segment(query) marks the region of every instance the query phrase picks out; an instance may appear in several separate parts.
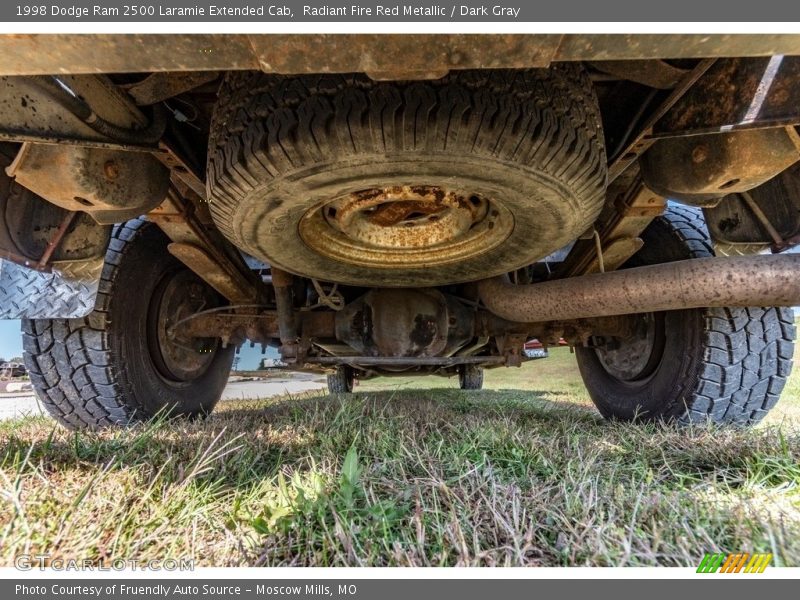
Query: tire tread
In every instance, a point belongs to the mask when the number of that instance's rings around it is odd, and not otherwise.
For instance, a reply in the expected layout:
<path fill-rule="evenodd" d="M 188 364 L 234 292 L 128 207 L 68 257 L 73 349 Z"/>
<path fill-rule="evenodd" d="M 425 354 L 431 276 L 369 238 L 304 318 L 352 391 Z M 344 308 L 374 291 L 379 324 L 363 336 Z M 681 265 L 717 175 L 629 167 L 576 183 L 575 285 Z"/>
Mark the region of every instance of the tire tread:
<path fill-rule="evenodd" d="M 75 429 L 89 428 L 94 429 L 115 425 L 126 425 L 136 418 L 136 412 L 142 408 L 136 404 L 134 393 L 126 393 L 116 371 L 116 362 L 111 354 L 109 335 L 113 325 L 108 318 L 108 307 L 115 288 L 117 269 L 145 223 L 141 220 L 133 220 L 114 227 L 102 274 L 95 311 L 86 317 L 77 319 L 27 319 L 22 321 L 23 357 L 38 398 L 51 415 L 68 428 Z"/>
<path fill-rule="evenodd" d="M 422 150 L 445 152 L 456 147 L 474 154 L 526 165 L 533 165 L 561 179 L 575 191 L 583 221 L 575 226 L 583 231 L 595 218 L 601 208 L 606 178 L 605 152 L 600 113 L 591 81 L 580 65 L 559 65 L 549 69 L 464 71 L 454 72 L 440 80 L 420 82 L 375 82 L 359 74 L 286 76 L 249 72 L 231 72 L 224 79 L 212 121 L 208 155 L 208 188 L 212 215 L 220 230 L 239 247 L 246 246 L 231 223 L 244 196 L 255 187 L 299 168 L 323 161 L 324 157 Z"/>
<path fill-rule="evenodd" d="M 680 404 L 676 403 L 666 411 L 682 423 L 696 423 L 710 420 L 716 423 L 751 425 L 760 421 L 777 402 L 792 368 L 796 331 L 792 309 L 785 307 L 752 307 L 748 308 L 709 308 L 704 311 L 705 326 L 699 348 L 691 348 L 686 351 L 702 354 L 702 362 L 697 382 L 688 391 Z M 694 258 L 714 256 L 714 248 L 708 233 L 703 215 L 699 209 L 671 204 L 662 219 L 668 221 L 673 233 L 689 250 Z"/>

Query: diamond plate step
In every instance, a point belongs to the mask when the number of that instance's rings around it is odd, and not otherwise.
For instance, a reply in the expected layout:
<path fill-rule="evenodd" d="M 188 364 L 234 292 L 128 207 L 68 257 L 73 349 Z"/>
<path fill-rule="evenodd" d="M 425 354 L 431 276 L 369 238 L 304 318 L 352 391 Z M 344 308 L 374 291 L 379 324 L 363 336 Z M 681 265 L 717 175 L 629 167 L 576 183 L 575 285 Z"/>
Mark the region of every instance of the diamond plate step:
<path fill-rule="evenodd" d="M 51 273 L 41 272 L 21 266 L 6 260 L 0 259 L 0 319 L 42 318 L 77 318 L 87 316 L 94 308 L 104 261 L 100 258 L 92 260 L 75 263 L 55 264 Z"/>

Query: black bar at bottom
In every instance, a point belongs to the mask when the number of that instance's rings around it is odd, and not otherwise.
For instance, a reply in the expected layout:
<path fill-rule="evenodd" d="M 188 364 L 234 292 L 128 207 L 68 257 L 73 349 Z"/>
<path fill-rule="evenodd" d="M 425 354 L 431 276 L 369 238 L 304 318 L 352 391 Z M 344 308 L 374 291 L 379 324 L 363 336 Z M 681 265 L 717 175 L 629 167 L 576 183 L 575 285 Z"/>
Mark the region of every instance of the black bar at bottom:
<path fill-rule="evenodd" d="M 296 600 L 320 600 L 328 598 L 339 600 L 398 600 L 457 597 L 461 600 L 496 598 L 513 598 L 572 597 L 577 594 L 590 598 L 606 592 L 625 595 L 620 597 L 646 596 L 650 600 L 673 600 L 678 595 L 699 596 L 698 592 L 721 594 L 727 599 L 752 598 L 754 593 L 780 593 L 795 583 L 791 579 L 779 580 L 755 576 L 721 577 L 717 574 L 698 574 L 688 579 L 655 580 L 642 578 L 625 580 L 553 579 L 522 580 L 500 579 L 469 580 L 465 579 L 441 580 L 390 579 L 380 580 L 339 579 L 331 580 L 303 579 L 299 570 L 297 580 L 243 579 L 214 580 L 194 578 L 178 579 L 148 579 L 140 573 L 135 580 L 110 579 L 97 574 L 94 579 L 44 579 L 40 576 L 27 581 L 9 580 L 0 581 L 0 596 L 7 599 L 84 600 L 176 600 L 201 598 L 214 599 L 260 600 L 266 598 L 276 598 Z M 564 576 L 570 577 L 570 569 L 564 569 Z M 26 575 L 40 575 L 34 571 Z"/>

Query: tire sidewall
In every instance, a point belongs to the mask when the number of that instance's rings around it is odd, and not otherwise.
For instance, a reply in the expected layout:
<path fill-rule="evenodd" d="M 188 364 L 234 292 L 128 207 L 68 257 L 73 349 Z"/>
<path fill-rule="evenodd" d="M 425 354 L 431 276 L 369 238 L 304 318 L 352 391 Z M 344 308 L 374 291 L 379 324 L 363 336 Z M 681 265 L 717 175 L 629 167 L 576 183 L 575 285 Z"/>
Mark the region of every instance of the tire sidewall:
<path fill-rule="evenodd" d="M 166 237 L 155 226 L 144 225 L 126 251 L 116 273 L 109 305 L 109 324 L 108 331 L 110 350 L 120 383 L 125 390 L 126 397 L 133 398 L 146 419 L 163 411 L 173 415 L 197 416 L 210 413 L 227 381 L 235 349 L 231 345 L 226 349 L 218 347 L 214 358 L 202 375 L 191 381 L 174 381 L 162 376 L 150 354 L 148 342 L 148 317 L 154 293 L 165 278 L 173 277 L 187 268 L 166 252 Z"/>
<path fill-rule="evenodd" d="M 625 420 L 666 420 L 679 419 L 691 409 L 690 404 L 698 384 L 703 361 L 706 315 L 706 308 L 663 312 L 657 321 L 663 324 L 664 343 L 660 361 L 652 374 L 641 381 L 627 382 L 618 379 L 606 371 L 593 348 L 576 347 L 576 356 L 580 373 L 593 402 L 604 417 Z M 626 263 L 625 268 L 637 267 L 712 256 L 713 252 L 703 243 L 684 239 L 666 216 L 654 220 L 642 236 L 645 241 L 644 247 Z"/>
<path fill-rule="evenodd" d="M 378 82 L 357 74 L 281 77 L 252 72 L 229 74 L 223 82 L 212 120 L 208 159 L 208 185 L 211 215 L 222 233 L 239 248 L 268 263 L 298 275 L 352 285 L 394 287 L 447 285 L 480 279 L 525 267 L 564 246 L 587 229 L 602 209 L 607 171 L 599 104 L 586 68 L 572 63 L 547 69 L 454 71 L 439 80 Z M 386 188 L 390 186 L 424 186 L 493 199 L 514 215 L 514 229 L 504 243 L 462 252 L 474 241 L 467 236 L 454 238 L 455 253 L 441 252 L 442 261 L 392 265 L 390 260 L 348 261 L 343 248 L 337 258 L 318 256 L 301 240 L 297 226 L 305 212 L 353 192 Z M 430 244 L 430 259 L 447 245 Z"/>
<path fill-rule="evenodd" d="M 702 347 L 702 340 L 704 316 L 700 309 L 665 312 L 662 323 L 665 337 L 660 360 L 654 371 L 647 377 L 637 381 L 623 381 L 608 373 L 593 348 L 577 347 L 576 352 L 579 370 L 593 402 L 604 417 L 625 420 L 648 420 L 678 417 L 689 409 L 684 399 L 689 397 L 699 377 L 700 363 L 694 354 Z"/>
<path fill-rule="evenodd" d="M 538 239 L 537 247 L 559 248 L 570 242 L 573 230 L 586 228 L 590 219 L 580 214 L 578 198 L 558 180 L 542 172 L 489 158 L 463 154 L 443 154 L 407 153 L 400 155 L 376 155 L 335 162 L 321 163 L 258 186 L 244 195 L 232 223 L 233 235 L 246 247 L 257 245 L 260 240 L 269 240 L 269 253 L 272 264 L 298 274 L 352 285 L 419 286 L 438 285 L 445 276 L 453 283 L 470 281 L 507 272 L 542 259 L 541 252 L 530 252 L 530 239 Z M 414 268 L 378 270 L 321 256 L 308 247 L 298 235 L 298 223 L 306 213 L 333 199 L 361 190 L 396 185 L 433 185 L 484 196 L 503 204 L 513 214 L 514 224 L 510 236 L 496 247 L 459 263 L 459 273 L 454 277 L 452 264 L 421 265 Z M 531 206 L 539 206 L 536 211 L 529 210 Z"/>
<path fill-rule="evenodd" d="M 459 382 L 460 388 L 463 390 L 479 390 L 483 388 L 484 372 L 482 367 L 471 365 L 465 365 L 458 370 Z"/>

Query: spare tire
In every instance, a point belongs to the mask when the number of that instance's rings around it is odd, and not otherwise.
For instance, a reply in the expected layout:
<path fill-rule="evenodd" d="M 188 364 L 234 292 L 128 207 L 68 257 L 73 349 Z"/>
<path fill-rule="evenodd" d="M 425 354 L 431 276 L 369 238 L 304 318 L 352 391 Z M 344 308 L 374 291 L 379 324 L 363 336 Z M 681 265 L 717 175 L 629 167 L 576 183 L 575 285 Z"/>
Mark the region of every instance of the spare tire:
<path fill-rule="evenodd" d="M 476 280 L 528 265 L 575 239 L 594 221 L 604 201 L 606 163 L 599 109 L 592 85 L 581 65 L 566 65 L 544 70 L 461 71 L 432 82 L 375 82 L 360 74 L 289 77 L 238 71 L 226 75 L 212 121 L 208 165 L 208 182 L 212 216 L 221 231 L 239 248 L 269 263 L 296 274 L 329 281 L 368 286 L 428 286 Z"/>

